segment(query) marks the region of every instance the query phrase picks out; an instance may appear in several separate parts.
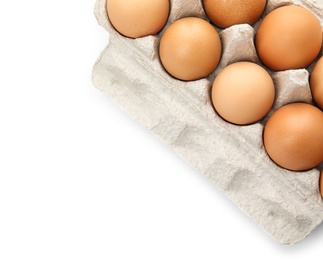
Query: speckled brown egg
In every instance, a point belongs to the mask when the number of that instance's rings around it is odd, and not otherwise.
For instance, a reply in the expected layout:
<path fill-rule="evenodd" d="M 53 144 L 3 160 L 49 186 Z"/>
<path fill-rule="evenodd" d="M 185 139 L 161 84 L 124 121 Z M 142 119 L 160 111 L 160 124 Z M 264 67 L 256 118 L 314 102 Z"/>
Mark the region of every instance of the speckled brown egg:
<path fill-rule="evenodd" d="M 260 59 L 266 66 L 274 70 L 300 69 L 309 66 L 319 54 L 322 44 L 322 28 L 319 21 L 311 12 L 304 8 L 297 6 L 285 6 L 276 9 L 268 14 L 262 21 L 256 33 L 255 42 L 256 48 Z"/>
<path fill-rule="evenodd" d="M 209 75 L 218 65 L 221 55 L 222 47 L 219 35 L 212 25 L 206 21 L 202 19 L 194 17 L 187 17 L 178 20 L 173 23 L 167 28 L 162 37 L 160 42 L 159 51 L 160 60 L 166 71 L 174 77 L 178 79 L 187 81 L 200 79 Z"/>
<path fill-rule="evenodd" d="M 318 107 L 320 107 L 323 111 L 323 57 L 321 57 L 315 65 L 310 77 L 310 85 L 313 98 Z"/>
<path fill-rule="evenodd" d="M 169 0 L 107 0 L 107 11 L 109 19 L 111 23 L 118 32 L 125 36 L 132 38 L 137 38 L 156 34 L 163 28 L 167 21 L 169 15 L 170 9 L 170 4 Z"/>
<path fill-rule="evenodd" d="M 316 107 L 305 103 L 293 103 L 284 106 L 275 111 L 271 117 L 268 120 L 265 126 L 263 136 L 265 148 L 269 156 L 274 162 L 282 167 L 290 170 L 299 171 L 311 169 L 319 164 L 323 161 L 323 112 Z"/>
<path fill-rule="evenodd" d="M 226 28 L 236 24 L 242 24 L 246 23 L 251 25 L 255 23 L 259 19 L 265 8 L 267 0 L 203 0 L 203 4 L 205 11 L 207 15 L 214 24 L 222 28 Z"/>

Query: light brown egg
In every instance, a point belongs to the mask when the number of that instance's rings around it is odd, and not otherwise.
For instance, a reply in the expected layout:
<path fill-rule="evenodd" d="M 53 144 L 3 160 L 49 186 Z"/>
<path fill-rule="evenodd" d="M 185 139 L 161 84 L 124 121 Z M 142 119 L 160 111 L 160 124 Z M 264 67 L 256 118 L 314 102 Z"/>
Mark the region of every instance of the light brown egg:
<path fill-rule="evenodd" d="M 276 9 L 267 15 L 262 21 L 256 34 L 255 41 L 257 51 L 260 59 L 265 65 L 274 70 L 283 70 L 304 68 L 310 65 L 319 54 L 322 44 L 322 28 L 319 21 L 311 12 L 304 8 L 297 6 L 285 6 Z"/>
<path fill-rule="evenodd" d="M 311 74 L 310 79 L 310 85 L 313 98 L 316 104 L 323 110 L 323 58 L 322 56 L 316 64 Z"/>
<path fill-rule="evenodd" d="M 265 69 L 258 65 L 250 62 L 238 62 L 230 65 L 223 69 L 215 79 L 212 88 L 212 102 L 215 109 L 222 118 L 232 123 L 242 125 L 254 123 L 264 117 L 270 110 L 273 104 L 275 96 L 275 90 L 273 82 L 270 76 Z"/>
<path fill-rule="evenodd" d="M 159 49 L 160 60 L 165 69 L 174 77 L 178 79 L 187 81 L 200 79 L 206 77 L 215 69 L 219 62 L 221 56 L 222 46 L 218 33 L 210 23 L 202 19 L 194 17 L 188 17 L 177 20 L 167 28 L 161 39 Z"/>
<path fill-rule="evenodd" d="M 125 36 L 132 38 L 137 38 L 156 34 L 163 28 L 167 21 L 169 15 L 170 9 L 170 4 L 169 0 L 107 0 L 107 11 L 109 19 L 111 23 L 118 32 Z"/>
<path fill-rule="evenodd" d="M 265 8 L 267 0 L 203 0 L 204 9 L 207 15 L 213 23 L 222 28 L 226 28 L 236 24 L 241 24 L 246 23 L 251 25 L 255 23 L 259 19 Z"/>
<path fill-rule="evenodd" d="M 265 148 L 270 158 L 276 163 L 282 167 L 290 170 L 299 171 L 311 169 L 319 164 L 323 161 L 323 112 L 316 107 L 305 103 L 292 103 L 284 106 L 278 109 L 268 120 L 265 126 L 263 136 Z"/>

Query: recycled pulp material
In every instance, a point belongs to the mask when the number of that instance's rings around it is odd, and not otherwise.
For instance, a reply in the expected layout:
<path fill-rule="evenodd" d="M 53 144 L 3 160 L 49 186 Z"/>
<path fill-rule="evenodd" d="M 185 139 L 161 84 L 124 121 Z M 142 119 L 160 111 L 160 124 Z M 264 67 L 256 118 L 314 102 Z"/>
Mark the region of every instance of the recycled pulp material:
<path fill-rule="evenodd" d="M 255 49 L 253 39 L 260 20 L 253 27 L 245 24 L 233 26 L 224 30 L 217 28 L 223 44 L 223 52 L 221 61 L 217 69 L 208 78 L 190 82 L 183 82 L 175 79 L 168 75 L 161 65 L 158 56 L 158 46 L 160 38 L 166 28 L 174 21 L 182 17 L 191 16 L 200 17 L 207 20 L 200 0 L 171 0 L 172 9 L 167 25 L 158 35 L 145 37 L 136 40 L 123 37 L 110 25 L 106 12 L 106 0 L 96 0 L 95 13 L 100 25 L 104 27 L 109 33 L 110 42 L 97 61 L 93 70 L 93 84 L 103 91 L 115 101 L 121 108 L 167 143 L 182 157 L 207 177 L 247 214 L 255 220 L 268 233 L 278 241 L 285 244 L 293 244 L 301 241 L 323 221 L 323 203 L 318 190 L 319 168 L 303 172 L 292 172 L 276 166 L 266 154 L 262 141 L 262 130 L 268 116 L 258 123 L 246 126 L 236 126 L 223 121 L 213 110 L 210 99 L 210 90 L 214 77 L 228 64 L 243 60 L 247 60 L 260 64 Z M 277 94 L 275 103 L 269 115 L 284 104 L 297 101 L 312 103 L 308 77 L 313 65 L 307 69 L 273 72 L 267 69 L 273 78 Z M 311 10 L 320 20 L 323 28 L 323 0 L 268 0 L 264 15 L 282 5 L 297 4 Z"/>

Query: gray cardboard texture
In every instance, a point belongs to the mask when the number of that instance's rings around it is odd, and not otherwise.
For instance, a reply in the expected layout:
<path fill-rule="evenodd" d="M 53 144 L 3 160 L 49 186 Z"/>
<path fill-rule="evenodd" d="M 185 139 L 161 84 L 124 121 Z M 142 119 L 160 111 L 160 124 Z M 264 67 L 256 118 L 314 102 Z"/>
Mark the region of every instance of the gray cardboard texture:
<path fill-rule="evenodd" d="M 319 193 L 319 168 L 304 172 L 292 172 L 276 166 L 268 157 L 263 147 L 262 138 L 263 126 L 268 116 L 258 123 L 246 126 L 236 126 L 223 121 L 213 110 L 209 95 L 213 79 L 226 65 L 237 61 L 248 60 L 259 64 L 253 41 L 258 22 L 252 27 L 248 25 L 236 25 L 224 30 L 218 30 L 223 44 L 223 53 L 221 61 L 216 71 L 206 79 L 190 82 L 184 82 L 174 79 L 165 72 L 158 59 L 158 46 L 160 37 L 165 29 L 157 35 L 136 39 L 125 38 L 115 31 L 109 22 L 106 12 L 106 0 L 97 0 L 95 11 L 99 24 L 109 32 L 109 43 L 93 67 L 93 83 L 114 101 L 132 117 L 154 133 L 162 140 L 169 145 L 183 158 L 207 177 L 237 205 L 275 239 L 284 244 L 293 244 L 301 241 L 323 221 L 323 202 Z M 311 103 L 312 99 L 309 87 L 308 76 L 313 66 L 308 71 L 304 69 L 279 72 L 268 71 L 272 76 L 276 87 L 277 97 L 271 113 L 286 103 L 300 101 Z M 175 20 L 187 16 L 194 16 L 207 19 L 200 0 L 171 0 L 172 10 L 166 27 Z M 323 0 L 292 0 L 288 1 L 269 0 L 264 14 L 279 6 L 291 4 L 301 5 L 312 11 L 320 20 L 323 27 Z"/>

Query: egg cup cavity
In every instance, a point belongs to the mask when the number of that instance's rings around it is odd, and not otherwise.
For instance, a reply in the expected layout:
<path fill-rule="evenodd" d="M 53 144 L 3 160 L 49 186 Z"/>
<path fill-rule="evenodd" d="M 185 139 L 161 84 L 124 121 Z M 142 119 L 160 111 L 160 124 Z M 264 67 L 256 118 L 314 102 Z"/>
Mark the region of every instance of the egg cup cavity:
<path fill-rule="evenodd" d="M 174 22 L 182 18 L 189 17 L 195 17 L 203 19 L 207 21 L 209 21 L 207 16 L 206 15 L 202 6 L 201 0 L 192 0 L 188 1 L 178 0 L 171 0 L 171 10 L 169 18 L 166 27 L 167 27 Z M 165 27 L 164 30 L 166 29 Z"/>
<path fill-rule="evenodd" d="M 267 118 L 255 124 L 244 126 L 233 125 L 226 122 L 215 113 L 210 97 L 211 87 L 214 77 L 226 66 L 237 61 L 250 61 L 260 64 L 253 41 L 258 22 L 252 26 L 248 25 L 235 25 L 223 30 L 216 28 L 221 37 L 223 50 L 220 62 L 215 71 L 205 79 L 189 82 L 185 82 L 172 78 L 163 68 L 158 57 L 158 48 L 161 35 L 172 22 L 182 17 L 193 16 L 208 20 L 205 14 L 200 0 L 171 0 L 171 10 L 167 24 L 159 34 L 136 39 L 125 38 L 117 32 L 109 22 L 106 12 L 106 0 L 97 0 L 95 10 L 98 21 L 109 33 L 109 44 L 95 64 L 93 71 L 93 84 L 103 91 L 131 116 L 155 134 L 193 166 L 210 179 L 232 200 L 280 243 L 293 244 L 302 241 L 317 226 L 323 221 L 323 203 L 317 187 L 320 173 L 317 168 L 304 172 L 291 172 L 278 167 L 267 155 L 262 141 L 263 126 Z M 312 103 L 308 85 L 308 72 L 304 70 L 295 70 L 280 72 L 274 72 L 267 69 L 274 79 L 276 90 L 276 100 L 273 108 L 269 114 L 284 104 L 296 101 Z M 309 1 L 301 0 L 286 1 L 268 0 L 265 13 L 281 5 L 298 4 L 309 8 Z M 323 0 L 317 0 L 312 10 L 320 10 L 318 5 L 323 6 Z M 297 84 L 292 83 L 294 79 L 298 79 Z M 319 17 L 322 24 L 323 15 Z M 286 85 L 293 86 L 292 90 Z"/>
<path fill-rule="evenodd" d="M 308 79 L 309 77 L 309 72 L 305 69 L 300 69 L 298 70 L 293 70 L 274 72 L 272 75 L 276 88 L 276 97 L 274 105 L 271 111 L 268 116 L 269 116 L 276 110 L 284 105 L 291 103 L 302 102 L 312 104 L 313 102 L 311 93 Z"/>

